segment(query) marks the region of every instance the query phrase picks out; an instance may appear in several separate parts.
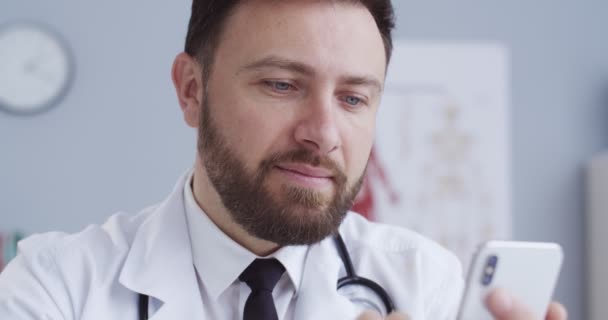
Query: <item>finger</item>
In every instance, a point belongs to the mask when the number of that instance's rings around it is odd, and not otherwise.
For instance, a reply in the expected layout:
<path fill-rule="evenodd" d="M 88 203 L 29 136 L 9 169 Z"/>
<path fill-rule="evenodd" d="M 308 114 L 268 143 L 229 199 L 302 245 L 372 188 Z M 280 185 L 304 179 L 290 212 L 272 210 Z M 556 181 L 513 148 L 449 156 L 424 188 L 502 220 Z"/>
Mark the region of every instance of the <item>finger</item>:
<path fill-rule="evenodd" d="M 382 316 L 376 312 L 375 311 L 367 310 L 368 311 L 364 311 L 357 319 L 358 320 L 382 320 Z"/>
<path fill-rule="evenodd" d="M 386 318 L 385 320 L 407 320 L 411 319 L 405 314 L 396 312 L 394 312 L 390 314 Z"/>
<path fill-rule="evenodd" d="M 567 312 L 564 306 L 558 303 L 554 302 L 553 302 L 549 305 L 548 312 L 546 318 L 546 320 L 566 320 L 567 318 Z"/>
<path fill-rule="evenodd" d="M 495 317 L 496 320 L 536 320 L 535 316 L 528 310 L 524 307 L 503 289 L 494 289 L 486 298 L 486 305 L 491 314 Z"/>

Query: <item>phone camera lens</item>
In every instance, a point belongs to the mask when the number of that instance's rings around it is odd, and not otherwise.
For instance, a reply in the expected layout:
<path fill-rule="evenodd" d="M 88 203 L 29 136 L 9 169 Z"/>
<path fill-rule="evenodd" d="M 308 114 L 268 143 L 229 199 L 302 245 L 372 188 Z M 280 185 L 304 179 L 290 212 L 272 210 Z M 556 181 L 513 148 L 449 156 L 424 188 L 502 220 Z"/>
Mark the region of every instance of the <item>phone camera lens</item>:
<path fill-rule="evenodd" d="M 483 271 L 482 280 L 482 284 L 485 286 L 489 285 L 492 281 L 496 268 L 497 263 L 499 258 L 495 255 L 490 255 L 487 259 Z"/>

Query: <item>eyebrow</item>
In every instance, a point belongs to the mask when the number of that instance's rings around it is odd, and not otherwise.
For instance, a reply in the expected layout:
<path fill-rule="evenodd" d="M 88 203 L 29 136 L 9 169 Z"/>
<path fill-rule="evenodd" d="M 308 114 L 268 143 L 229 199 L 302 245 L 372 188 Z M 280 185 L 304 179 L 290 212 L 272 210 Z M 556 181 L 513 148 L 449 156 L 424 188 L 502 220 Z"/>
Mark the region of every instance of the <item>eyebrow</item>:
<path fill-rule="evenodd" d="M 361 86 L 366 86 L 374 88 L 376 91 L 380 92 L 383 90 L 383 86 L 381 82 L 375 78 L 370 76 L 346 76 L 340 78 L 340 82 L 348 85 Z"/>
<path fill-rule="evenodd" d="M 257 60 L 240 68 L 238 72 L 242 71 L 257 70 L 267 68 L 275 68 L 282 69 L 308 75 L 314 74 L 313 69 L 309 66 L 305 64 L 295 61 L 275 56 L 270 56 Z"/>
<path fill-rule="evenodd" d="M 267 57 L 266 57 L 248 64 L 240 68 L 238 72 L 257 70 L 267 68 L 277 68 L 310 76 L 315 73 L 313 68 L 306 64 L 272 55 Z M 359 85 L 372 87 L 380 92 L 383 90 L 383 85 L 379 80 L 372 76 L 343 76 L 339 78 L 339 82 L 349 85 Z"/>

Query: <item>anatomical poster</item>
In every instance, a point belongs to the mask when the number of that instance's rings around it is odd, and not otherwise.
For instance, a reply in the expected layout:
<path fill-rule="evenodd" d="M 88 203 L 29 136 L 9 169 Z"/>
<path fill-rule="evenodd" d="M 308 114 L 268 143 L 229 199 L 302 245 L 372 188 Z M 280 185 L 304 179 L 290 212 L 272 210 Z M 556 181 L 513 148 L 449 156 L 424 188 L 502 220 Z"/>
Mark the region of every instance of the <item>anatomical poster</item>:
<path fill-rule="evenodd" d="M 509 148 L 509 93 L 508 54 L 504 48 L 495 44 L 400 42 L 395 46 L 377 119 L 377 134 L 362 189 L 357 198 L 354 210 L 373 220 L 407 227 L 433 239 L 454 252 L 461 260 L 466 268 L 478 244 L 489 239 L 505 239 L 510 237 Z"/>

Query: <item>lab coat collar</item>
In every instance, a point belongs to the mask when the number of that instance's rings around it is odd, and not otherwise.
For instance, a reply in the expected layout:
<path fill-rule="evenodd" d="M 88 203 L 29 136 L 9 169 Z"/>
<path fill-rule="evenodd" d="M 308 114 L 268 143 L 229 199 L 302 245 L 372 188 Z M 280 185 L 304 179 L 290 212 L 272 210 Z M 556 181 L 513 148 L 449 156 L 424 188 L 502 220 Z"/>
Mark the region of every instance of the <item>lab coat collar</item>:
<path fill-rule="evenodd" d="M 140 227 L 135 236 L 119 278 L 120 283 L 129 289 L 138 293 L 145 294 L 162 302 L 160 309 L 151 316 L 150 320 L 203 319 L 203 307 L 191 253 L 191 248 L 184 210 L 183 188 L 187 174 L 180 178 L 169 197 L 154 210 Z"/>

